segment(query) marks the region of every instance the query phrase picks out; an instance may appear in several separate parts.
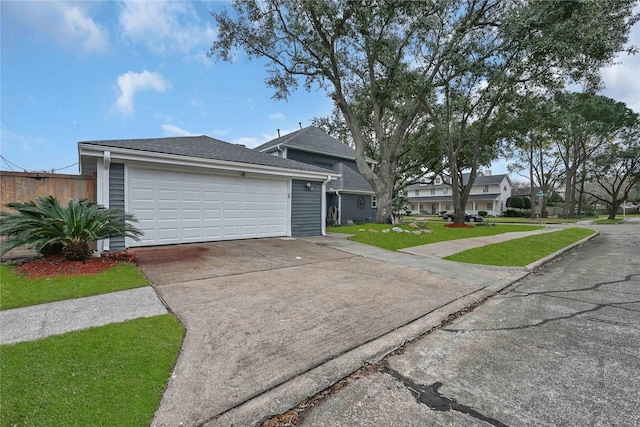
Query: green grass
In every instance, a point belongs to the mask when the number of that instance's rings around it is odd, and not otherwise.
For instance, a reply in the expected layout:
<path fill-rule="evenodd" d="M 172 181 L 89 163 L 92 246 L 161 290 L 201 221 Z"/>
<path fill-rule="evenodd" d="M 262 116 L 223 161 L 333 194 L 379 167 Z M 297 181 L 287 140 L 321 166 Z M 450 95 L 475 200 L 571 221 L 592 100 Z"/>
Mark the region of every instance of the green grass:
<path fill-rule="evenodd" d="M 596 232 L 595 231 L 581 228 L 571 228 L 517 239 L 501 243 L 489 245 L 464 251 L 444 258 L 448 260 L 467 263 L 500 266 L 525 266 L 574 243 Z"/>
<path fill-rule="evenodd" d="M 175 362 L 185 332 L 178 320 L 171 315 L 161 315 L 74 332 L 30 342 L 0 346 L 0 367 L 2 374 L 0 389 L 0 426 L 149 426 Z"/>
<path fill-rule="evenodd" d="M 614 219 L 603 218 L 605 219 L 600 219 L 593 221 L 593 224 L 616 224 L 624 220 L 624 218 L 620 217 L 618 219 L 618 217 Z"/>
<path fill-rule="evenodd" d="M 540 219 L 538 218 L 534 219 L 530 218 L 523 218 L 501 217 L 486 217 L 484 222 L 495 223 L 507 223 L 530 224 L 540 224 Z M 575 223 L 584 219 L 576 218 L 565 219 L 563 218 L 542 218 L 542 224 L 558 224 Z"/>
<path fill-rule="evenodd" d="M 455 228 L 445 227 L 445 221 L 426 222 L 426 226 L 434 232 L 418 235 L 403 233 L 382 233 L 382 229 L 391 229 L 391 224 L 368 224 L 328 228 L 327 231 L 356 235 L 348 239 L 393 251 L 409 247 L 445 241 L 485 236 L 520 231 L 532 231 L 542 228 L 537 226 L 521 225 L 499 224 L 495 226 L 475 226 L 471 228 Z M 405 220 L 404 230 L 415 230 L 407 226 Z M 377 233 L 367 232 L 371 229 L 377 230 Z M 357 231 L 361 229 L 368 230 L 366 231 Z"/>
<path fill-rule="evenodd" d="M 149 282 L 133 264 L 120 263 L 115 266 L 99 274 L 62 277 L 56 277 L 37 279 L 31 279 L 17 275 L 10 266 L 0 265 L 0 310 L 94 295 L 134 288 L 148 286 Z"/>

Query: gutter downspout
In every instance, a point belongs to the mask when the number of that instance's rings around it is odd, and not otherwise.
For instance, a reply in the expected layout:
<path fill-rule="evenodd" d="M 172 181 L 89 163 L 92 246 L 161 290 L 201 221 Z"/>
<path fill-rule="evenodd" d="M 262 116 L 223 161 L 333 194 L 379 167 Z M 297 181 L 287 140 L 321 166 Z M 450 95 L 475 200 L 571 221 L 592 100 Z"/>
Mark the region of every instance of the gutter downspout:
<path fill-rule="evenodd" d="M 326 189 L 326 185 L 334 178 L 330 175 L 328 175 L 327 179 L 322 183 L 321 188 L 322 195 L 321 208 L 321 235 L 326 237 L 326 218 L 327 206 Z"/>
<path fill-rule="evenodd" d="M 107 208 L 109 208 L 109 191 L 110 193 L 109 181 L 111 157 L 111 152 L 106 150 L 103 154 L 101 175 L 100 184 L 99 198 L 98 202 Z M 110 239 L 108 238 L 97 242 L 97 250 L 101 253 L 110 251 Z"/>
<path fill-rule="evenodd" d="M 336 194 L 338 198 L 338 225 L 342 225 L 341 218 L 342 220 L 342 202 L 341 197 L 340 190 L 336 190 Z"/>

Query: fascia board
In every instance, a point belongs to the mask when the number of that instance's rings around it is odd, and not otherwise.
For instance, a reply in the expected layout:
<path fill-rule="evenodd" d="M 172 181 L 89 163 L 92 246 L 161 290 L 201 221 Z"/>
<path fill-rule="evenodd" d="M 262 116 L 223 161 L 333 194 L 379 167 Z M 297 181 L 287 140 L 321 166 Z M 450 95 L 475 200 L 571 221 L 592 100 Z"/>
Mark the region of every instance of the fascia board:
<path fill-rule="evenodd" d="M 329 176 L 338 178 L 342 175 L 329 171 L 326 173 L 322 172 L 308 171 L 247 163 L 226 161 L 211 159 L 207 159 L 185 156 L 180 156 L 164 153 L 152 153 L 106 146 L 90 145 L 79 144 L 80 156 L 102 157 L 104 151 L 110 151 L 112 161 L 117 160 L 147 162 L 159 164 L 166 164 L 184 166 L 198 167 L 228 171 L 236 171 L 294 178 L 312 179 L 314 178 L 324 180 Z"/>

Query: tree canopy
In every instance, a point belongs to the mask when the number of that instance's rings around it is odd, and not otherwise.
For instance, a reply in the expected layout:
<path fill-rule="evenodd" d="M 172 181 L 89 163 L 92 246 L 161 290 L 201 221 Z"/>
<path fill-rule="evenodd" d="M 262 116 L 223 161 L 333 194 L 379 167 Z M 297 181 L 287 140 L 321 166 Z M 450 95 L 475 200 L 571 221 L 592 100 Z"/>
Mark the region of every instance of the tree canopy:
<path fill-rule="evenodd" d="M 267 84 L 275 89 L 275 99 L 286 99 L 301 82 L 308 91 L 316 85 L 327 92 L 340 112 L 355 147 L 358 167 L 378 196 L 378 221 L 384 221 L 390 212 L 398 167 L 406 156 L 415 155 L 418 146 L 423 145 L 422 153 L 442 153 L 452 183 L 456 221 L 463 221 L 464 207 L 479 166 L 495 158 L 497 143 L 508 127 L 510 103 L 514 93 L 530 91 L 533 87 L 563 87 L 568 80 L 581 81 L 594 88 L 599 85 L 598 68 L 609 63 L 626 42 L 629 30 L 637 18 L 631 12 L 634 2 L 629 0 L 548 1 L 498 0 L 354 1 L 350 0 L 235 0 L 232 11 L 213 12 L 220 33 L 209 54 L 231 62 L 240 49 L 250 58 L 267 59 Z M 375 153 L 378 164 L 375 170 L 368 168 L 365 159 L 367 151 Z M 470 169 L 470 178 L 466 188 L 461 181 L 462 169 Z"/>

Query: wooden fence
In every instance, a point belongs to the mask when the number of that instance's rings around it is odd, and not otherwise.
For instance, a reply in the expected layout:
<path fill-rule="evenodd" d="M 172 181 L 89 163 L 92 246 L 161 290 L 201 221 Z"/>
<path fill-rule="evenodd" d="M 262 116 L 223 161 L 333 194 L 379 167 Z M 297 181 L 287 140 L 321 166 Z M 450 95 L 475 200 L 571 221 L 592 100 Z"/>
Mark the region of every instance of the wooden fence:
<path fill-rule="evenodd" d="M 70 199 L 88 199 L 92 201 L 96 201 L 96 181 L 95 176 L 67 175 L 63 174 L 0 171 L 0 211 L 5 211 L 9 210 L 5 205 L 9 202 L 26 202 L 38 198 L 36 197 L 54 195 L 62 204 L 66 204 Z"/>

